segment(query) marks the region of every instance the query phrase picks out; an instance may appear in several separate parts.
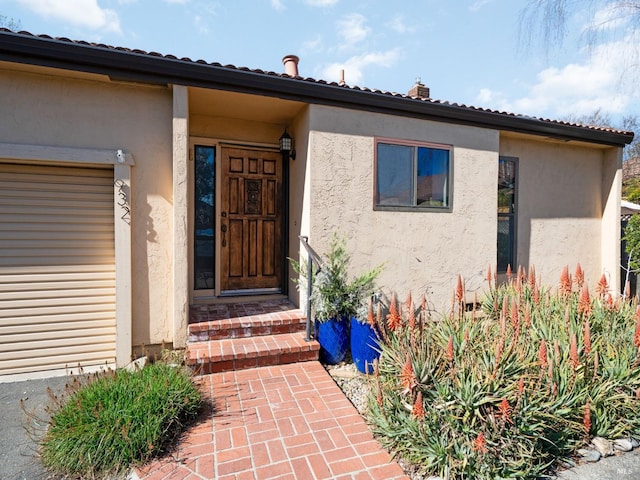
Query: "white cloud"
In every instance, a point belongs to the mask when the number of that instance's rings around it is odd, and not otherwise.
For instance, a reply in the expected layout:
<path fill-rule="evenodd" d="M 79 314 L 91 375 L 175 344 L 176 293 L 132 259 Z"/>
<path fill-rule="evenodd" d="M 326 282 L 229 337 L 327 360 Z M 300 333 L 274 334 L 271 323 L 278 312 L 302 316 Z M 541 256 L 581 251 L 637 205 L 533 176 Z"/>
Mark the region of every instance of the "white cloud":
<path fill-rule="evenodd" d="M 538 73 L 534 83 L 529 85 L 527 93 L 519 98 L 509 100 L 504 93 L 485 88 L 480 90 L 475 100 L 481 105 L 517 113 L 554 118 L 562 118 L 588 115 L 598 110 L 613 114 L 624 113 L 626 108 L 639 97 L 634 87 L 637 71 L 633 74 L 628 66 L 637 58 L 637 52 L 633 50 L 639 46 L 631 37 L 623 41 L 615 42 L 597 47 L 589 58 L 581 63 L 574 63 L 559 67 L 546 68 Z M 633 75 L 627 78 L 631 88 L 625 88 L 622 75 Z"/>
<path fill-rule="evenodd" d="M 347 48 L 365 39 L 372 30 L 366 26 L 366 19 L 363 15 L 356 13 L 346 15 L 340 20 L 338 22 L 338 34 L 344 41 L 342 47 Z"/>
<path fill-rule="evenodd" d="M 589 23 L 585 28 L 587 30 L 599 31 L 608 30 L 614 30 L 628 23 L 628 19 L 633 17 L 627 15 L 627 14 L 632 15 L 636 12 L 626 10 L 628 8 L 623 4 L 612 3 L 605 6 L 601 9 L 595 12 Z"/>
<path fill-rule="evenodd" d="M 272 8 L 278 11 L 283 11 L 285 8 L 284 3 L 281 1 L 283 0 L 270 0 L 270 1 Z"/>
<path fill-rule="evenodd" d="M 494 0 L 476 0 L 473 4 L 469 6 L 469 10 L 473 12 L 479 11 L 479 10 L 487 4 L 492 2 Z"/>
<path fill-rule="evenodd" d="M 384 52 L 379 52 L 367 53 L 351 57 L 344 62 L 338 62 L 328 65 L 322 69 L 322 77 L 328 81 L 339 81 L 341 69 L 345 71 L 345 80 L 348 85 L 355 85 L 360 83 L 364 76 L 364 69 L 371 66 L 375 66 L 387 68 L 391 67 L 396 62 L 400 55 L 400 49 L 394 49 Z"/>
<path fill-rule="evenodd" d="M 120 25 L 118 16 L 116 12 L 112 10 L 103 8 L 98 5 L 98 0 L 18 0 L 20 4 L 37 14 L 46 18 L 50 18 L 63 21 L 74 26 L 112 32 L 121 33 Z"/>
<path fill-rule="evenodd" d="M 323 40 L 322 36 L 318 34 L 313 38 L 302 43 L 302 51 L 306 53 L 307 52 L 317 52 L 323 50 Z"/>
<path fill-rule="evenodd" d="M 395 31 L 402 34 L 407 33 L 412 33 L 416 30 L 415 26 L 408 25 L 406 24 L 402 15 L 397 15 L 389 22 L 389 26 Z"/>
<path fill-rule="evenodd" d="M 74 26 L 94 29 L 109 32 L 121 33 L 120 26 L 120 21 L 116 12 L 99 6 L 97 0 L 17 0 L 24 6 L 35 13 L 43 17 L 51 17 L 70 24 Z"/>
<path fill-rule="evenodd" d="M 339 0 L 306 0 L 306 3 L 310 6 L 314 6 L 323 7 L 332 6 L 338 3 Z"/>

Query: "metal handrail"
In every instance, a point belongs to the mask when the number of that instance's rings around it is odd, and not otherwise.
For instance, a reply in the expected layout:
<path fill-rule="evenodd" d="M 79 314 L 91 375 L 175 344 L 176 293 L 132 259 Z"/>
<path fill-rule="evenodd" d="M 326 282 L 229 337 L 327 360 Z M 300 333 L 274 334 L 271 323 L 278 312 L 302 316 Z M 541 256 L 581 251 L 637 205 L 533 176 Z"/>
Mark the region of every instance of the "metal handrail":
<path fill-rule="evenodd" d="M 315 263 L 319 272 L 324 264 L 321 258 L 309 244 L 308 241 L 308 236 L 299 235 L 299 239 L 307 252 L 308 257 L 307 262 L 307 294 L 306 317 L 306 341 L 311 341 L 311 300 L 312 286 L 313 264 Z"/>

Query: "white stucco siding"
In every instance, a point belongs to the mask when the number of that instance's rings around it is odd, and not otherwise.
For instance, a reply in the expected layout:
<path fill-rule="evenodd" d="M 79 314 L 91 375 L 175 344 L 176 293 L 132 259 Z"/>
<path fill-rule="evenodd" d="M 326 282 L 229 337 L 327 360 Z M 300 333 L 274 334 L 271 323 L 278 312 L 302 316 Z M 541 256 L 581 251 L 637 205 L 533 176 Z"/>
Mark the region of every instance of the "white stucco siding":
<path fill-rule="evenodd" d="M 0 67 L 0 110 L 4 118 L 0 124 L 0 142 L 31 145 L 56 146 L 73 148 L 122 149 L 132 154 L 136 161 L 132 171 L 131 209 L 133 326 L 132 341 L 134 345 L 168 342 L 172 341 L 172 219 L 172 96 L 170 88 L 110 82 L 106 77 L 85 75 L 80 79 L 67 76 L 58 76 L 59 71 L 42 69 L 32 72 L 21 72 Z"/>
<path fill-rule="evenodd" d="M 573 271 L 579 261 L 592 286 L 603 272 L 602 254 L 603 176 L 604 149 L 600 148 L 591 148 L 556 142 L 538 142 L 524 139 L 502 138 L 500 154 L 518 158 L 518 196 L 517 207 L 518 229 L 517 254 L 518 263 L 525 266 L 533 265 L 545 285 L 557 285 L 562 268 L 566 265 Z"/>
<path fill-rule="evenodd" d="M 395 290 L 402 298 L 410 288 L 415 296 L 427 291 L 430 300 L 441 311 L 448 308 L 457 275 L 462 274 L 466 278 L 468 299 L 472 300 L 474 291 L 483 289 L 487 266 L 495 263 L 496 253 L 498 133 L 481 129 L 324 107 L 311 107 L 308 162 L 311 174 L 310 223 L 311 243 L 320 252 L 326 252 L 334 231 L 347 237 L 347 247 L 352 256 L 354 273 L 384 263 L 385 268 L 378 282 L 386 295 Z M 374 211 L 374 162 L 375 136 L 452 145 L 453 194 L 451 211 Z"/>

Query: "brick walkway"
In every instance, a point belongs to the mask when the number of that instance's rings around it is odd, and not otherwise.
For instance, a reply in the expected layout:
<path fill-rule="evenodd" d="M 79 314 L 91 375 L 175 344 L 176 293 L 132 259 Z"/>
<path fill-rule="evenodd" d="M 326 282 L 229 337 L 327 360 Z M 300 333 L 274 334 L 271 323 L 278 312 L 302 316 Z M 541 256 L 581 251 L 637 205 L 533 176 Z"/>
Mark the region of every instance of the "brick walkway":
<path fill-rule="evenodd" d="M 402 470 L 376 442 L 364 421 L 318 361 L 312 361 L 276 366 L 271 366 L 206 375 L 198 378 L 207 397 L 213 400 L 214 409 L 186 433 L 172 457 L 157 461 L 137 471 L 138 476 L 143 480 L 250 479 L 407 479 Z"/>

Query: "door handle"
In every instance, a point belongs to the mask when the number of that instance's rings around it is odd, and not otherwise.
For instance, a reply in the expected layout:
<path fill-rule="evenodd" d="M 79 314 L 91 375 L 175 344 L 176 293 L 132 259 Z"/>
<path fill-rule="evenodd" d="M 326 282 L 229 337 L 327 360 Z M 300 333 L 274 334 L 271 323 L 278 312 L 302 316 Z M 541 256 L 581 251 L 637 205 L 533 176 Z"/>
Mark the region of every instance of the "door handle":
<path fill-rule="evenodd" d="M 226 224 L 222 224 L 221 226 L 221 230 L 223 234 L 222 241 L 222 247 L 226 247 L 226 238 L 227 226 Z"/>

